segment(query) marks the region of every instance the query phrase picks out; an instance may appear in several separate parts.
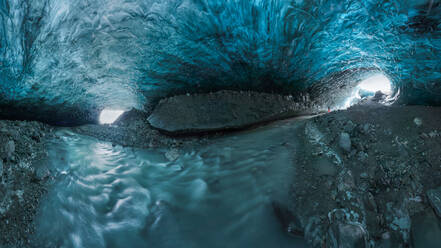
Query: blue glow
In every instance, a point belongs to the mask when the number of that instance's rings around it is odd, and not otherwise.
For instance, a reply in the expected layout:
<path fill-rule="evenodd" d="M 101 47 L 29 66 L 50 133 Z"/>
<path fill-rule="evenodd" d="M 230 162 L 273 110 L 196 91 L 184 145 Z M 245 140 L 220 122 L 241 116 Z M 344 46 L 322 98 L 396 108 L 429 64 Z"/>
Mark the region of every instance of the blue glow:
<path fill-rule="evenodd" d="M 87 108 L 113 106 L 124 108 L 140 107 L 153 98 L 176 92 L 189 92 L 228 88 L 265 90 L 292 93 L 304 90 L 336 72 L 361 68 L 370 68 L 383 71 L 394 84 L 394 90 L 400 90 L 405 102 L 441 104 L 441 28 L 441 1 L 418 0 L 367 1 L 317 0 L 304 1 L 266 0 L 225 0 L 221 1 L 179 0 L 125 0 L 103 1 L 37 0 L 33 1 L 11 0 L 0 0 L 0 92 L 3 102 L 25 101 L 31 104 L 78 104 Z"/>

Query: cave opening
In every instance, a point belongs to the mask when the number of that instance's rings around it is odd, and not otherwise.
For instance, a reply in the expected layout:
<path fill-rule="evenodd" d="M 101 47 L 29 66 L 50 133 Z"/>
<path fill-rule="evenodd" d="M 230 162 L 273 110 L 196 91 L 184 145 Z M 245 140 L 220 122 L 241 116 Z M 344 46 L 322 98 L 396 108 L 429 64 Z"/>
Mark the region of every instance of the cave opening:
<path fill-rule="evenodd" d="M 0 247 L 47 248 L 115 247 L 200 248 L 248 247 L 267 248 L 339 247 L 358 248 L 390 247 L 439 248 L 441 243 L 441 47 L 441 0 L 95 0 L 0 0 Z"/>
<path fill-rule="evenodd" d="M 381 103 L 386 104 L 391 104 L 398 99 L 399 95 L 399 91 L 394 94 L 394 88 L 393 84 L 389 78 L 385 74 L 381 73 L 374 73 L 376 74 L 366 76 L 368 77 L 363 79 L 354 87 L 350 95 L 345 101 L 343 105 L 343 109 L 346 109 L 360 102 L 361 100 L 374 97 L 382 97 L 382 99 L 378 99 Z"/>
<path fill-rule="evenodd" d="M 376 92 L 379 91 L 386 95 L 388 95 L 392 94 L 392 83 L 388 77 L 383 74 L 376 74 L 362 81 L 357 87 L 359 88 L 358 93 L 361 97 L 364 94 L 371 94 Z"/>
<path fill-rule="evenodd" d="M 99 123 L 102 124 L 111 124 L 115 122 L 125 111 L 123 110 L 118 110 L 106 108 L 100 112 L 99 119 Z"/>

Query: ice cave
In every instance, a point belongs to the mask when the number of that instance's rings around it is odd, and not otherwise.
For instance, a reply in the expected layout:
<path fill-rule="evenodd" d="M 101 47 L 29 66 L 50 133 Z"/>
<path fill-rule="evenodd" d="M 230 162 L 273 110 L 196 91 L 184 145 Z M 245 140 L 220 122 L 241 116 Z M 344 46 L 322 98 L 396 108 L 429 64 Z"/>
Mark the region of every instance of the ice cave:
<path fill-rule="evenodd" d="M 194 248 L 396 248 L 441 248 L 441 0 L 0 0 L 0 248 Z"/>

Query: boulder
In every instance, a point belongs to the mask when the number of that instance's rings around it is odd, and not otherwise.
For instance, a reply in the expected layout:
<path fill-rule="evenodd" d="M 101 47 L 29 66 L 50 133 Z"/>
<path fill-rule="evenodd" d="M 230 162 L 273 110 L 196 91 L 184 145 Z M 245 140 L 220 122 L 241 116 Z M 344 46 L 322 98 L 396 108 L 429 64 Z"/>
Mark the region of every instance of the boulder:
<path fill-rule="evenodd" d="M 327 239 L 327 248 L 364 248 L 368 247 L 368 235 L 365 229 L 361 224 L 357 223 L 334 223 L 328 228 Z"/>
<path fill-rule="evenodd" d="M 420 127 L 423 123 L 422 119 L 417 117 L 415 118 L 413 119 L 415 120 L 413 120 L 416 126 Z"/>
<path fill-rule="evenodd" d="M 350 135 L 348 133 L 344 132 L 340 134 L 339 141 L 339 145 L 344 151 L 349 152 L 350 152 L 351 148 L 351 142 Z"/>

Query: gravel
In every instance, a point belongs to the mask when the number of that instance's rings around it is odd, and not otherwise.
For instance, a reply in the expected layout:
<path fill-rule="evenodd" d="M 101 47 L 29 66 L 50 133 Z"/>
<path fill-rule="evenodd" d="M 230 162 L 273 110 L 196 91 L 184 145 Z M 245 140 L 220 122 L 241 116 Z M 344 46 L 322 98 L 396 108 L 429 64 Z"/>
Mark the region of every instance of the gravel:
<path fill-rule="evenodd" d="M 28 247 L 30 238 L 34 231 L 33 220 L 40 200 L 46 191 L 47 181 L 47 177 L 38 176 L 38 170 L 41 169 L 40 163 L 46 156 L 46 149 L 45 140 L 54 138 L 53 129 L 46 125 L 36 122 L 6 121 L 0 121 L 0 144 L 2 144 L 0 151 L 0 247 Z"/>
<path fill-rule="evenodd" d="M 305 120 L 303 124 L 304 134 L 292 137 L 300 142 L 300 150 L 292 151 L 300 155 L 293 161 L 297 171 L 292 184 L 291 201 L 283 212 L 297 223 L 301 223 L 297 232 L 302 234 L 312 247 L 327 247 L 333 244 L 337 246 L 347 243 L 345 247 L 396 247 L 421 247 L 424 231 L 410 231 L 418 229 L 429 231 L 430 227 L 434 223 L 433 219 L 422 218 L 414 228 L 412 220 L 425 213 L 435 211 L 439 222 L 441 218 L 441 135 L 436 135 L 441 133 L 441 108 L 420 106 L 386 106 L 371 102 L 366 102 L 344 111 L 338 111 Z M 325 161 L 334 164 L 338 171 L 337 175 L 321 173 L 317 168 Z M 424 121 L 424 125 L 418 125 L 419 121 L 414 122 L 415 116 Z M 339 217 L 338 222 L 333 219 L 337 212 Z M 290 218 L 281 222 L 290 224 Z M 419 239 L 413 241 L 411 235 Z M 349 233 L 343 230 L 354 230 Z"/>

